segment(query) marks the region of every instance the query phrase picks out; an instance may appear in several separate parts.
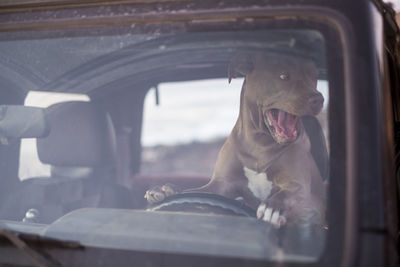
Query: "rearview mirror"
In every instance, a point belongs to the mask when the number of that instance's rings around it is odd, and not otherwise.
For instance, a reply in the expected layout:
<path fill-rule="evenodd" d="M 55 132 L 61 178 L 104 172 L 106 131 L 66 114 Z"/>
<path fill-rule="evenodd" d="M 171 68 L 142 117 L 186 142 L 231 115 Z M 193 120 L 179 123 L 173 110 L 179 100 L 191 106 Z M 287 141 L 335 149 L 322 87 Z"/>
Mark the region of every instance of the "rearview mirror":
<path fill-rule="evenodd" d="M 44 137 L 48 135 L 49 131 L 49 126 L 45 118 L 44 109 L 35 107 L 31 107 L 15 105 L 0 105 L 0 140 L 2 144 L 8 144 L 10 140 L 14 139 L 27 138 L 35 138 Z"/>

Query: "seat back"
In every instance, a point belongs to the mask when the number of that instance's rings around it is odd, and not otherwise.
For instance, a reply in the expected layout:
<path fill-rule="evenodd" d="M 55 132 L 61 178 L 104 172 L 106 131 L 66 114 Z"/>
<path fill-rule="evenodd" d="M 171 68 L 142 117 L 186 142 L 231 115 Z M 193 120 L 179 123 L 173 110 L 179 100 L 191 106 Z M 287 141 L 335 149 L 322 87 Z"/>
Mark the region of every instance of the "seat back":
<path fill-rule="evenodd" d="M 114 129 L 109 115 L 98 106 L 90 102 L 71 101 L 55 104 L 47 108 L 46 114 L 50 127 L 50 134 L 44 138 L 37 139 L 37 147 L 39 159 L 43 163 L 51 165 L 51 176 L 46 179 L 40 178 L 33 178 L 25 180 L 18 194 L 14 195 L 10 201 L 15 204 L 6 206 L 14 206 L 15 211 L 11 219 L 22 219 L 28 210 L 33 209 L 39 211 L 35 222 L 49 223 L 72 210 L 85 207 L 124 208 L 130 208 L 132 204 L 131 195 L 128 189 L 116 183 L 115 169 L 116 163 L 116 146 Z"/>
<path fill-rule="evenodd" d="M 90 102 L 71 101 L 55 104 L 49 107 L 46 112 L 46 116 L 52 129 L 46 138 L 37 139 L 37 146 L 39 158 L 43 163 L 51 165 L 57 173 L 57 167 L 59 172 L 67 172 L 68 176 L 74 171 L 68 170 L 72 167 L 75 171 L 75 175 L 79 173 L 78 168 L 82 167 L 82 171 L 89 168 L 93 171 L 100 170 L 103 174 L 105 169 L 109 169 L 115 167 L 116 147 L 115 134 L 111 120 L 108 114 L 98 106 Z"/>

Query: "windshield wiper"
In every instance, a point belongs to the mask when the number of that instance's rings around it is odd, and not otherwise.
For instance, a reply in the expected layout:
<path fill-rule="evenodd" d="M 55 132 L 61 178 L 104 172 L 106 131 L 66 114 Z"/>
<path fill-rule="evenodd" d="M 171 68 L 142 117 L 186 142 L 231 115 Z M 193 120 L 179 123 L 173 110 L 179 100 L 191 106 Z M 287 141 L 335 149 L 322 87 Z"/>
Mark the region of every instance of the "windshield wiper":
<path fill-rule="evenodd" d="M 52 266 L 62 266 L 62 264 L 53 258 L 48 253 L 41 252 L 29 245 L 28 245 L 26 241 L 31 242 L 43 242 L 49 246 L 53 246 L 58 248 L 81 249 L 85 248 L 80 244 L 76 242 L 62 241 L 55 239 L 43 237 L 39 235 L 33 234 L 28 234 L 16 232 L 10 230 L 4 229 L 0 229 L 0 237 L 3 237 L 13 244 L 17 248 L 30 258 L 31 261 L 37 266 L 43 267 Z"/>

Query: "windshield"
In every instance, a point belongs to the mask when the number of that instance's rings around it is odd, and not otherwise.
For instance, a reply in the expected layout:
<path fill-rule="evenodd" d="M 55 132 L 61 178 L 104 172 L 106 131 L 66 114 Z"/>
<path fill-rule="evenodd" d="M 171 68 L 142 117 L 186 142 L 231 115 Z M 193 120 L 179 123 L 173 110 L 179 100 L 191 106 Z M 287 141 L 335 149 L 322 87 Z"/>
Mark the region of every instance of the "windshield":
<path fill-rule="evenodd" d="M 314 262 L 323 254 L 329 225 L 326 208 L 328 199 L 330 135 L 329 130 L 329 86 L 326 42 L 322 33 L 313 28 L 274 27 L 260 29 L 154 33 L 115 33 L 48 35 L 7 38 L 7 33 L 2 33 L 0 48 L 1 119 L 0 123 L 2 187 L 0 217 L 5 228 L 19 232 L 31 233 L 66 241 L 75 241 L 85 246 L 128 251 L 140 251 L 228 257 L 257 260 L 277 260 L 285 262 Z"/>

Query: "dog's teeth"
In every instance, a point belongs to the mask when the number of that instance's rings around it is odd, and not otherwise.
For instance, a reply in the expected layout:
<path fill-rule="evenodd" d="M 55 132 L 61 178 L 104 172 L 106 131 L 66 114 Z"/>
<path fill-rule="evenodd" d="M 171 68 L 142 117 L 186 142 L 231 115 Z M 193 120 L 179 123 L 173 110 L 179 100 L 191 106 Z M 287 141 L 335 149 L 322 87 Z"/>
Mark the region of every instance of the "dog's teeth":
<path fill-rule="evenodd" d="M 267 122 L 269 126 L 272 126 L 272 123 L 269 117 L 267 115 Z"/>

